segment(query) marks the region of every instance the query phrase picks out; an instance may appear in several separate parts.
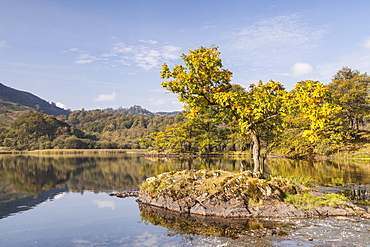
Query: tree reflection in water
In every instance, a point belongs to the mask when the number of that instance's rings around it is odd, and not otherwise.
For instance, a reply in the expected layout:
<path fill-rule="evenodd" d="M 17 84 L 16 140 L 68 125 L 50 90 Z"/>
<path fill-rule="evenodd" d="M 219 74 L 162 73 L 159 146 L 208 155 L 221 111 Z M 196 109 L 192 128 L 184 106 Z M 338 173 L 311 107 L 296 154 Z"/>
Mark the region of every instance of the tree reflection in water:
<path fill-rule="evenodd" d="M 140 203 L 138 203 L 141 214 L 140 215 L 144 221 L 159 226 L 164 227 L 171 231 L 171 235 L 209 235 L 219 237 L 225 237 L 235 239 L 242 235 L 252 235 L 255 237 L 260 237 L 277 235 L 282 236 L 288 235 L 287 229 L 293 224 L 283 223 L 276 220 L 271 220 L 245 219 L 240 218 L 234 219 L 229 219 L 218 217 L 207 217 L 194 215 L 182 214 L 177 213 Z"/>
<path fill-rule="evenodd" d="M 40 203 L 55 194 L 54 189 L 81 193 L 85 191 L 102 192 L 122 191 L 135 188 L 147 178 L 167 171 L 190 169 L 200 169 L 236 171 L 240 171 L 242 163 L 243 169 L 252 167 L 251 161 L 242 157 L 203 157 L 199 158 L 189 157 L 168 158 L 142 157 L 135 154 L 130 155 L 126 154 L 90 155 L 22 156 L 0 155 L 0 210 L 7 213 L 11 207 L 14 213 L 20 210 L 13 208 L 19 206 L 21 202 L 26 205 L 31 205 L 35 203 Z M 370 184 L 370 166 L 365 163 L 346 162 L 337 160 L 327 161 L 275 159 L 268 159 L 266 163 L 266 171 L 272 174 L 290 178 L 309 186 L 348 185 L 361 185 L 365 186 Z M 29 197 L 28 204 L 23 201 Z M 38 196 L 39 200 L 32 200 Z"/>

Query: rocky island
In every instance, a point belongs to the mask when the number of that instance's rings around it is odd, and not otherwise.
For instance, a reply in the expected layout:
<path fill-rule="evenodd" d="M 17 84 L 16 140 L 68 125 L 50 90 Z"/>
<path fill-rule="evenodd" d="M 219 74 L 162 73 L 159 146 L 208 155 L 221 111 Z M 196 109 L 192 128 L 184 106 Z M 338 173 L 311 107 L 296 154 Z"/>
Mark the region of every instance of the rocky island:
<path fill-rule="evenodd" d="M 270 217 L 312 217 L 335 216 L 355 216 L 360 215 L 369 217 L 365 210 L 353 204 L 340 195 L 336 194 L 325 194 L 298 184 L 290 180 L 248 171 L 237 173 L 223 171 L 191 170 L 184 170 L 165 173 L 149 178 L 141 185 L 137 200 L 139 203 L 161 208 L 180 213 L 208 216 L 215 216 L 227 218 Z"/>

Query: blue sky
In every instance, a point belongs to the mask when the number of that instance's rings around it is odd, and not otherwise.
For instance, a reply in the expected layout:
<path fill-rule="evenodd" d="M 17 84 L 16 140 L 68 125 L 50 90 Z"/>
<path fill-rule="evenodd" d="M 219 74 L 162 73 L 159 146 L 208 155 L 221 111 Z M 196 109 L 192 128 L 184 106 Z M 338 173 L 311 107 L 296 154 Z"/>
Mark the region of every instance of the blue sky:
<path fill-rule="evenodd" d="M 267 81 L 271 79 L 283 83 L 289 91 L 300 80 L 318 80 L 326 84 L 330 82 L 333 75 L 344 66 L 370 73 L 370 0 L 345 1 L 339 0 L 269 0 L 211 0 L 70 0 L 0 0 L 0 82 L 13 88 L 30 92 L 48 101 L 73 110 L 82 109 L 96 109 L 124 107 L 139 105 L 154 112 L 180 110 L 182 106 L 174 95 L 161 88 L 160 69 L 165 62 L 171 66 L 182 63 L 178 56 L 201 46 L 218 45 L 224 66 L 234 73 L 233 82 L 245 87 L 260 80 Z"/>

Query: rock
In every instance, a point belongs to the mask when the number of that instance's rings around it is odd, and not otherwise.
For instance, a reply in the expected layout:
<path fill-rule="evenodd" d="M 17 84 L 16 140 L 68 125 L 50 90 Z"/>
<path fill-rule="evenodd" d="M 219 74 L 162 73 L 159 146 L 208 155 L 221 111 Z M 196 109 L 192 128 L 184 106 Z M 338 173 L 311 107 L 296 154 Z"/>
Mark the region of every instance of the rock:
<path fill-rule="evenodd" d="M 292 194 L 296 194 L 309 189 L 293 183 L 289 180 L 281 178 L 274 178 L 264 179 L 261 174 L 252 173 L 248 171 L 237 174 L 223 171 L 209 171 L 201 170 L 199 171 L 186 171 L 165 173 L 153 178 L 149 178 L 141 187 L 137 201 L 141 203 L 158 207 L 185 214 L 201 215 L 206 216 L 217 216 L 227 218 L 258 217 L 317 217 L 340 216 L 355 216 L 362 209 L 348 202 L 344 202 L 345 208 L 335 208 L 326 206 L 314 208 L 309 210 L 298 209 L 291 204 L 284 203 L 282 199 L 287 193 Z M 313 193 L 321 197 L 323 193 Z"/>
<path fill-rule="evenodd" d="M 315 211 L 318 213 L 316 214 L 312 214 L 315 216 L 325 217 L 332 216 L 353 216 L 358 215 L 350 208 L 344 208 L 346 209 L 340 208 L 335 208 L 326 206 L 324 207 L 318 207 L 310 211 Z"/>
<path fill-rule="evenodd" d="M 278 204 L 270 206 L 262 206 L 252 207 L 249 209 L 251 213 L 251 216 L 256 217 L 307 217 L 309 214 L 303 210 L 298 209 L 292 205 L 290 204 L 282 203 L 278 203 Z"/>
<path fill-rule="evenodd" d="M 366 213 L 361 215 L 364 219 L 365 218 L 370 219 L 370 214 Z"/>
<path fill-rule="evenodd" d="M 350 218 L 342 216 L 338 216 L 334 218 L 337 218 L 335 219 L 342 220 L 348 220 L 346 221 L 352 220 Z"/>
<path fill-rule="evenodd" d="M 114 193 L 110 193 L 109 196 L 115 196 L 120 198 L 133 197 L 138 197 L 139 195 L 139 189 L 131 189 L 133 190 L 128 190 L 121 192 Z"/>

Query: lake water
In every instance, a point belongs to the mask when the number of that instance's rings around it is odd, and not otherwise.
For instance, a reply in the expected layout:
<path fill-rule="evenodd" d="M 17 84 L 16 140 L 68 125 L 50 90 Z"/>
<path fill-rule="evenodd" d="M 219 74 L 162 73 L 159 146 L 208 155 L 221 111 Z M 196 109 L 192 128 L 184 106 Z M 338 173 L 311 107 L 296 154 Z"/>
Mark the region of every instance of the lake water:
<path fill-rule="evenodd" d="M 218 169 L 239 171 L 241 159 L 224 158 L 200 159 L 187 158 L 181 159 L 164 159 L 150 158 L 121 154 L 123 155 L 65 156 L 14 156 L 4 155 L 0 156 L 0 246 L 179 246 L 370 246 L 370 219 L 357 219 L 352 221 L 333 218 L 319 219 L 280 219 L 228 220 L 217 218 L 186 216 L 138 205 L 134 198 L 117 198 L 108 194 L 134 188 L 148 177 L 172 170 L 195 169 Z M 269 160 L 265 170 L 274 174 L 299 179 L 314 186 L 319 186 L 329 191 L 336 191 L 347 187 L 347 194 L 360 203 L 368 202 L 370 178 L 370 167 L 368 162 L 359 163 L 338 161 L 296 161 L 275 159 Z"/>

